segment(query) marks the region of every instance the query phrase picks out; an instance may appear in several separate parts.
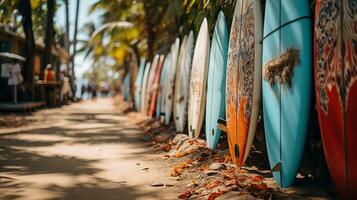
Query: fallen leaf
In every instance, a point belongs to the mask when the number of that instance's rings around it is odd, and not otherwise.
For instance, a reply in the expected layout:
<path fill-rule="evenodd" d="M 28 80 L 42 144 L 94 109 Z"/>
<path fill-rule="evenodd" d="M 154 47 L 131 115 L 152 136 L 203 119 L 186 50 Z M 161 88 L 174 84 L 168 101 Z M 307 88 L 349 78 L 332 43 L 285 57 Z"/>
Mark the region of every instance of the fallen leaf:
<path fill-rule="evenodd" d="M 227 187 L 234 186 L 232 185 L 237 185 L 237 181 L 233 179 L 234 180 L 230 180 L 224 181 L 224 185 Z"/>
<path fill-rule="evenodd" d="M 193 149 L 189 149 L 191 150 L 176 153 L 175 157 L 176 155 L 176 158 L 180 158 L 193 153 L 195 151 Z"/>
<path fill-rule="evenodd" d="M 231 163 L 232 161 L 232 159 L 230 155 L 226 155 L 224 161 L 226 163 Z"/>
<path fill-rule="evenodd" d="M 212 193 L 208 196 L 208 200 L 214 200 L 218 197 L 223 195 L 224 193 L 222 191 L 218 190 L 218 192 L 214 192 Z"/>
<path fill-rule="evenodd" d="M 183 192 L 178 196 L 178 198 L 183 199 L 188 199 L 192 194 L 192 190 L 187 190 Z"/>
<path fill-rule="evenodd" d="M 214 188 L 222 184 L 222 181 L 220 180 L 214 180 L 214 181 L 207 183 L 204 187 L 209 190 L 210 189 Z"/>
<path fill-rule="evenodd" d="M 261 176 L 258 175 L 254 176 L 250 179 L 254 182 L 260 182 L 264 180 L 265 179 Z"/>
<path fill-rule="evenodd" d="M 177 166 L 174 166 L 171 171 L 171 176 L 180 176 L 184 170 L 185 169 L 190 167 L 190 163 L 191 165 L 193 161 L 192 159 L 188 159 L 187 161 L 183 162 Z"/>

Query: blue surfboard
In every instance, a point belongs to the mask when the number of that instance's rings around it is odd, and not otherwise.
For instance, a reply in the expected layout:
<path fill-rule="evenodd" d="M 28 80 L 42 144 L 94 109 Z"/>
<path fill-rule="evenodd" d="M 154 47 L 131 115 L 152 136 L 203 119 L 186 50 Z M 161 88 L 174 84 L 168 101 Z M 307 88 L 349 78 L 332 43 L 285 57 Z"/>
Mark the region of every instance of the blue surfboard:
<path fill-rule="evenodd" d="M 208 74 L 207 96 L 206 103 L 206 116 L 205 120 L 206 124 L 206 138 L 208 147 L 213 149 L 216 148 L 218 142 L 221 134 L 221 130 L 217 127 L 217 122 L 219 118 L 225 119 L 225 93 L 226 75 L 227 55 L 229 39 L 229 34 L 226 22 L 225 17 L 222 11 L 221 11 L 218 16 L 213 35 L 210 53 L 209 69 Z"/>
<path fill-rule="evenodd" d="M 124 100 L 126 101 L 130 101 L 130 73 L 131 72 L 127 73 L 124 79 Z"/>
<path fill-rule="evenodd" d="M 140 65 L 136 80 L 135 85 L 135 107 L 138 112 L 140 109 L 141 94 L 141 90 L 143 79 L 144 72 L 145 66 L 145 59 L 141 59 Z"/>
<path fill-rule="evenodd" d="M 160 119 L 162 103 L 163 89 L 166 79 L 166 76 L 170 61 L 170 54 L 168 54 L 165 58 L 163 66 L 161 73 L 160 78 L 159 90 L 156 105 L 156 117 Z"/>
<path fill-rule="evenodd" d="M 266 0 L 263 41 L 263 66 L 262 75 L 263 115 L 266 140 L 270 165 L 275 179 L 278 184 L 283 187 L 288 187 L 294 182 L 303 152 L 306 138 L 309 115 L 312 84 L 312 28 L 309 4 L 309 0 Z M 289 65 L 291 70 L 287 70 Z"/>

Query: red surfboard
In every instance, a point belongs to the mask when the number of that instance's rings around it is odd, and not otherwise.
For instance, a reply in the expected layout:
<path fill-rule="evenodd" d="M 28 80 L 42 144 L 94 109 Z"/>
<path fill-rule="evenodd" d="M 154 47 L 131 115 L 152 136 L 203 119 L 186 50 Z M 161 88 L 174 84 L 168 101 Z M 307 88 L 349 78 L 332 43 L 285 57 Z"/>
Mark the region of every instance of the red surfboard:
<path fill-rule="evenodd" d="M 163 65 L 164 57 L 162 54 L 159 58 L 158 65 L 157 69 L 155 73 L 155 77 L 153 82 L 151 96 L 150 105 L 148 105 L 148 109 L 147 113 L 149 117 L 154 117 L 155 113 L 156 103 L 158 92 L 160 80 L 160 77 Z"/>
<path fill-rule="evenodd" d="M 341 198 L 352 199 L 357 199 L 357 80 L 357 11 L 355 5 L 351 0 L 316 0 L 315 17 L 314 53 L 315 59 L 315 81 L 317 101 L 317 107 L 323 144 L 328 167 L 333 180 Z"/>

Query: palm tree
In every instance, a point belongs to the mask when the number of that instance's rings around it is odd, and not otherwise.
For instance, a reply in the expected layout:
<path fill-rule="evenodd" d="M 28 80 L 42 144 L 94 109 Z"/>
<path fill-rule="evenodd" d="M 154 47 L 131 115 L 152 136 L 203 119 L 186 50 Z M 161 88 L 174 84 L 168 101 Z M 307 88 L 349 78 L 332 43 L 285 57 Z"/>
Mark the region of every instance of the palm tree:
<path fill-rule="evenodd" d="M 43 78 L 43 73 L 45 68 L 47 64 L 52 64 L 52 49 L 54 36 L 54 32 L 53 21 L 55 10 L 55 1 L 53 0 L 48 0 L 47 3 L 47 9 L 46 26 L 46 30 L 44 42 L 45 44 L 45 51 L 43 61 L 44 61 L 42 67 L 41 74 Z M 59 66 L 56 66 L 56 74 L 58 77 L 59 73 L 58 72 Z"/>
<path fill-rule="evenodd" d="M 73 39 L 73 46 L 72 59 L 71 57 L 72 61 L 72 76 L 74 80 L 75 78 L 75 56 L 77 52 L 76 45 L 77 47 L 77 41 L 78 25 L 79 9 L 80 4 L 80 0 L 77 0 L 76 5 L 76 10 L 75 23 L 75 27 Z"/>
<path fill-rule="evenodd" d="M 70 29 L 69 18 L 69 5 L 68 0 L 64 0 L 65 8 L 65 13 L 66 17 L 65 22 L 66 20 L 65 24 L 66 28 L 65 39 L 65 48 L 69 54 L 70 50 L 70 41 L 69 34 L 70 30 L 68 29 Z M 67 73 L 69 73 L 70 68 L 70 64 L 68 61 L 66 69 Z"/>
<path fill-rule="evenodd" d="M 26 68 L 24 70 L 25 77 L 25 82 L 29 83 L 32 86 L 30 90 L 31 91 L 31 95 L 30 95 L 33 99 L 33 77 L 34 55 L 34 46 L 35 46 L 33 30 L 32 25 L 32 13 L 31 4 L 30 0 L 19 0 L 17 6 L 18 11 L 19 11 L 22 16 L 22 23 L 23 29 L 25 33 L 25 53 L 26 59 L 25 64 Z"/>

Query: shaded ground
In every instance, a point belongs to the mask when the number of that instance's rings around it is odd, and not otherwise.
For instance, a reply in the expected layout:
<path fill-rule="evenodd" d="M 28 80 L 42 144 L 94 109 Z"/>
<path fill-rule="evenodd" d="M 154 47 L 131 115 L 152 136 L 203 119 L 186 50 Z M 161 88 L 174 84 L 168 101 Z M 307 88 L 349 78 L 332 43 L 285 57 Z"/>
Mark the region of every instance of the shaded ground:
<path fill-rule="evenodd" d="M 34 123 L 30 126 L 13 128 L 0 128 L 0 199 L 175 199 L 180 191 L 175 187 L 153 187 L 149 185 L 155 183 L 175 184 L 175 178 L 169 176 L 169 168 L 162 165 L 162 159 L 142 144 L 146 137 L 140 128 L 129 123 L 127 117 L 120 114 L 114 109 L 111 99 L 100 99 L 95 102 L 85 102 L 71 105 L 60 108 L 40 111 L 36 115 L 44 117 L 39 121 Z"/>
<path fill-rule="evenodd" d="M 180 152 L 175 146 L 172 139 L 176 135 L 174 127 L 161 125 L 158 120 L 150 120 L 142 114 L 133 112 L 129 105 L 118 98 L 114 100 L 118 105 L 114 107 L 112 99 L 101 99 L 74 104 L 56 109 L 43 110 L 26 117 L 36 120 L 26 124 L 9 124 L 13 128 L 5 127 L 0 128 L 0 199 L 133 199 L 176 199 L 182 195 L 192 199 L 205 199 L 213 193 L 217 194 L 222 193 L 215 199 L 248 199 L 258 197 L 268 199 L 332 199 L 337 197 L 328 181 L 305 178 L 298 178 L 293 188 L 281 189 L 277 187 L 270 172 L 266 155 L 257 149 L 253 148 L 244 168 L 238 169 L 227 161 L 228 152 L 223 137 L 219 150 L 212 152 L 205 147 L 204 140 L 186 141 L 186 149 Z M 228 168 L 219 170 L 211 170 L 211 163 L 220 163 L 227 164 Z M 201 149 L 185 155 L 186 151 L 195 146 Z"/>

